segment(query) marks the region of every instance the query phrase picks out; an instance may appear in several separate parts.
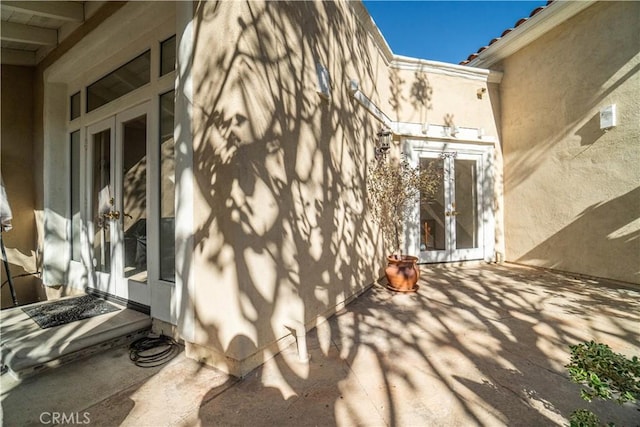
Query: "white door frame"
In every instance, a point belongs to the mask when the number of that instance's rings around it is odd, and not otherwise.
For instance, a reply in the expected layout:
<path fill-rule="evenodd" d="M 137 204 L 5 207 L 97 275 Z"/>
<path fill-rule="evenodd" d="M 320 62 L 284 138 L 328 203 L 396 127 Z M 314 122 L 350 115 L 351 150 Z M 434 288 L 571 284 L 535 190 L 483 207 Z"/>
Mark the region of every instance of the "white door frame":
<path fill-rule="evenodd" d="M 453 174 L 454 159 L 471 160 L 476 160 L 477 224 L 477 231 L 478 243 L 476 248 L 460 249 L 455 248 L 456 238 L 454 194 L 455 190 L 455 182 L 450 176 L 444 177 L 445 204 L 444 209 L 449 215 L 445 215 L 445 250 L 435 250 L 427 251 L 420 247 L 420 209 L 418 201 L 411 212 L 411 219 L 405 228 L 405 251 L 410 254 L 417 254 L 421 263 L 454 262 L 472 260 L 489 260 L 493 259 L 495 248 L 495 217 L 493 200 L 494 190 L 492 153 L 494 146 L 465 143 L 434 141 L 422 139 L 405 139 L 403 143 L 404 151 L 411 165 L 417 168 L 421 157 L 438 158 L 444 158 L 445 165 L 451 166 L 450 170 L 443 172 Z"/>
<path fill-rule="evenodd" d="M 87 127 L 86 131 L 87 145 L 85 163 L 87 173 L 85 183 L 86 187 L 83 193 L 87 200 L 84 204 L 86 211 L 84 216 L 87 220 L 87 241 L 85 247 L 87 254 L 89 273 L 89 287 L 103 293 L 114 296 L 119 299 L 147 306 L 151 303 L 149 280 L 150 265 L 154 259 L 153 255 L 147 250 L 147 281 L 143 282 L 124 277 L 124 235 L 123 228 L 124 212 L 122 204 L 124 139 L 123 125 L 128 121 L 141 116 L 146 116 L 146 148 L 147 168 L 145 190 L 147 194 L 146 201 L 147 235 L 153 235 L 156 230 L 149 201 L 154 193 L 152 181 L 150 154 L 153 150 L 153 143 L 155 134 L 153 125 L 154 121 L 151 113 L 151 102 L 147 101 Z M 110 173 L 111 195 L 114 199 L 113 211 L 118 213 L 119 217 L 110 220 L 111 256 L 110 273 L 103 273 L 96 270 L 93 261 L 93 242 L 95 226 L 94 221 L 92 188 L 93 166 L 92 162 L 94 151 L 92 135 L 107 129 L 111 129 L 110 148 Z M 147 248 L 150 246 L 147 240 Z"/>
<path fill-rule="evenodd" d="M 81 204 L 84 208 L 83 216 L 86 227 L 82 227 L 87 231 L 84 239 L 83 239 L 86 264 L 89 269 L 88 286 L 101 292 L 115 295 L 117 292 L 117 285 L 114 275 L 97 271 L 94 261 L 94 256 L 93 249 L 96 227 L 94 219 L 93 204 L 93 177 L 94 172 L 93 161 L 95 149 L 93 141 L 93 136 L 106 130 L 110 130 L 110 159 L 115 159 L 115 116 L 112 116 L 86 127 L 85 136 L 86 138 L 84 163 L 86 172 L 85 179 L 80 185 L 84 185 L 84 203 Z M 114 185 L 114 162 L 111 161 L 109 176 L 111 191 Z M 114 234 L 115 227 L 109 226 L 110 242 L 114 242 L 115 232 Z M 111 262 L 111 266 L 110 270 L 113 271 L 113 249 L 110 244 L 108 249 Z"/>

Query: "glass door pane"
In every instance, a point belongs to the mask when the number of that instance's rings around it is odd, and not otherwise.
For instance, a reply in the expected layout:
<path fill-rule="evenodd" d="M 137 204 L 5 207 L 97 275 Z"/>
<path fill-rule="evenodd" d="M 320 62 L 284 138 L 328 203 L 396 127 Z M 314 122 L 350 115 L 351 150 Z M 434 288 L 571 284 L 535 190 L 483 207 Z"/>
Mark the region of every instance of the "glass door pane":
<path fill-rule="evenodd" d="M 447 219 L 445 216 L 445 206 L 446 206 L 444 181 L 442 180 L 439 185 L 435 195 L 427 200 L 421 194 L 420 209 L 420 251 L 442 251 L 446 250 L 446 235 Z M 423 170 L 430 168 L 434 168 L 438 170 L 444 170 L 444 159 L 440 158 L 420 158 L 420 168 Z"/>
<path fill-rule="evenodd" d="M 478 218 L 477 181 L 476 160 L 454 159 L 455 181 L 455 196 L 452 205 L 453 209 L 452 214 L 455 219 L 455 249 L 469 249 L 478 247 Z"/>
<path fill-rule="evenodd" d="M 93 222 L 93 262 L 96 272 L 110 273 L 111 265 L 111 221 L 108 216 L 113 207 L 114 201 L 111 183 L 111 177 L 110 173 L 111 163 L 111 129 L 107 129 L 92 135 L 93 144 L 92 157 L 92 161 L 93 171 L 92 178 Z"/>
<path fill-rule="evenodd" d="M 420 154 L 420 169 L 436 168 L 442 172 L 442 179 L 434 197 L 426 202 L 421 199 L 419 221 L 421 262 L 444 262 L 481 259 L 483 255 L 483 232 L 480 208 L 481 196 L 480 177 L 481 155 L 454 151 L 439 152 L 425 151 Z"/>
<path fill-rule="evenodd" d="M 81 145 L 80 130 L 70 133 L 70 164 L 71 168 L 70 179 L 70 195 L 71 231 L 71 259 L 74 261 L 81 261 L 81 231 L 82 227 L 81 218 L 81 176 L 80 172 L 81 156 Z"/>
<path fill-rule="evenodd" d="M 174 124 L 174 102 L 175 92 L 171 91 L 160 96 L 160 205 L 160 228 L 159 232 L 160 250 L 160 280 L 175 282 L 175 157 Z"/>
<path fill-rule="evenodd" d="M 123 156 L 122 197 L 124 248 L 124 276 L 143 282 L 147 280 L 147 155 L 146 151 L 147 143 L 147 119 L 144 115 L 122 123 L 122 150 Z"/>
<path fill-rule="evenodd" d="M 147 242 L 148 238 L 148 206 L 149 200 L 147 179 L 151 175 L 148 154 L 150 128 L 149 123 L 149 103 L 144 103 L 88 127 L 89 144 L 87 152 L 88 175 L 91 179 L 88 193 L 91 198 L 88 228 L 91 241 L 93 275 L 89 287 L 146 306 L 150 305 L 150 290 L 147 284 L 148 274 Z"/>

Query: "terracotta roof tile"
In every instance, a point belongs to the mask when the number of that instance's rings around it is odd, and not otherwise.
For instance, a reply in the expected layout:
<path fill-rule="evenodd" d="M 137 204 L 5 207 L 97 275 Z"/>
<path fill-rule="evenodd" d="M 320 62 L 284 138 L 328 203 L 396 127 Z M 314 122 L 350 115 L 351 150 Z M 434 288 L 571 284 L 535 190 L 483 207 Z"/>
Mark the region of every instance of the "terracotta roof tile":
<path fill-rule="evenodd" d="M 529 19 L 543 10 L 556 0 L 548 0 L 545 6 L 541 6 L 536 8 L 530 13 L 529 17 L 524 17 L 518 20 L 515 24 L 513 28 L 508 28 L 502 32 L 501 36 L 491 40 L 488 45 L 480 47 L 476 52 L 469 55 L 467 59 L 460 62 L 459 65 L 465 65 L 474 59 L 477 58 L 480 53 L 485 50 L 499 40 L 506 36 L 516 28 L 521 25 Z"/>
<path fill-rule="evenodd" d="M 541 6 L 533 10 L 529 16 L 530 17 L 532 17 L 539 12 L 545 8 L 547 7 L 545 6 Z"/>
<path fill-rule="evenodd" d="M 524 17 L 526 18 L 522 18 L 516 22 L 515 27 L 516 28 L 528 20 L 528 18 Z"/>

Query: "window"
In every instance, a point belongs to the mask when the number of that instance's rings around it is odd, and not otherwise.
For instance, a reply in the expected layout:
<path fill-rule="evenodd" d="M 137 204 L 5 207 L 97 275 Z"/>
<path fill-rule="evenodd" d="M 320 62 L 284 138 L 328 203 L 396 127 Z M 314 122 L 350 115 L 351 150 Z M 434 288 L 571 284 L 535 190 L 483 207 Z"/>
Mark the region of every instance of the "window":
<path fill-rule="evenodd" d="M 132 91 L 141 87 L 150 82 L 150 52 L 149 50 L 87 87 L 87 112 L 92 111 Z"/>
<path fill-rule="evenodd" d="M 175 283 L 175 145 L 173 133 L 174 129 L 174 101 L 175 91 L 170 91 L 160 96 L 160 139 L 159 143 L 160 157 L 160 243 L 160 279 Z"/>
<path fill-rule="evenodd" d="M 72 247 L 71 254 L 71 259 L 75 261 L 81 261 L 81 255 L 80 239 L 81 227 L 80 198 L 80 130 L 70 133 L 70 187 L 71 193 L 70 202 L 71 224 L 71 243 Z"/>
<path fill-rule="evenodd" d="M 162 42 L 160 48 L 161 52 L 160 57 L 161 62 L 160 65 L 160 77 L 175 70 L 176 64 L 176 37 L 175 35 L 170 38 Z"/>
<path fill-rule="evenodd" d="M 81 115 L 81 105 L 80 92 L 77 92 L 70 97 L 70 120 L 73 120 Z"/>

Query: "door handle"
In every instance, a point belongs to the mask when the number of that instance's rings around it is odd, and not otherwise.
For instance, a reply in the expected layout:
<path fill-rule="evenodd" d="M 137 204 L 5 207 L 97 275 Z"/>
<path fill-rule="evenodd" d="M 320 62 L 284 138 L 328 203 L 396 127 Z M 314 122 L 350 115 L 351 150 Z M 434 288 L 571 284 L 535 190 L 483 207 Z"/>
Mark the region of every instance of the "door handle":
<path fill-rule="evenodd" d="M 116 220 L 120 218 L 120 212 L 118 211 L 111 211 L 107 213 L 104 213 L 103 215 L 104 217 L 109 219 Z"/>

